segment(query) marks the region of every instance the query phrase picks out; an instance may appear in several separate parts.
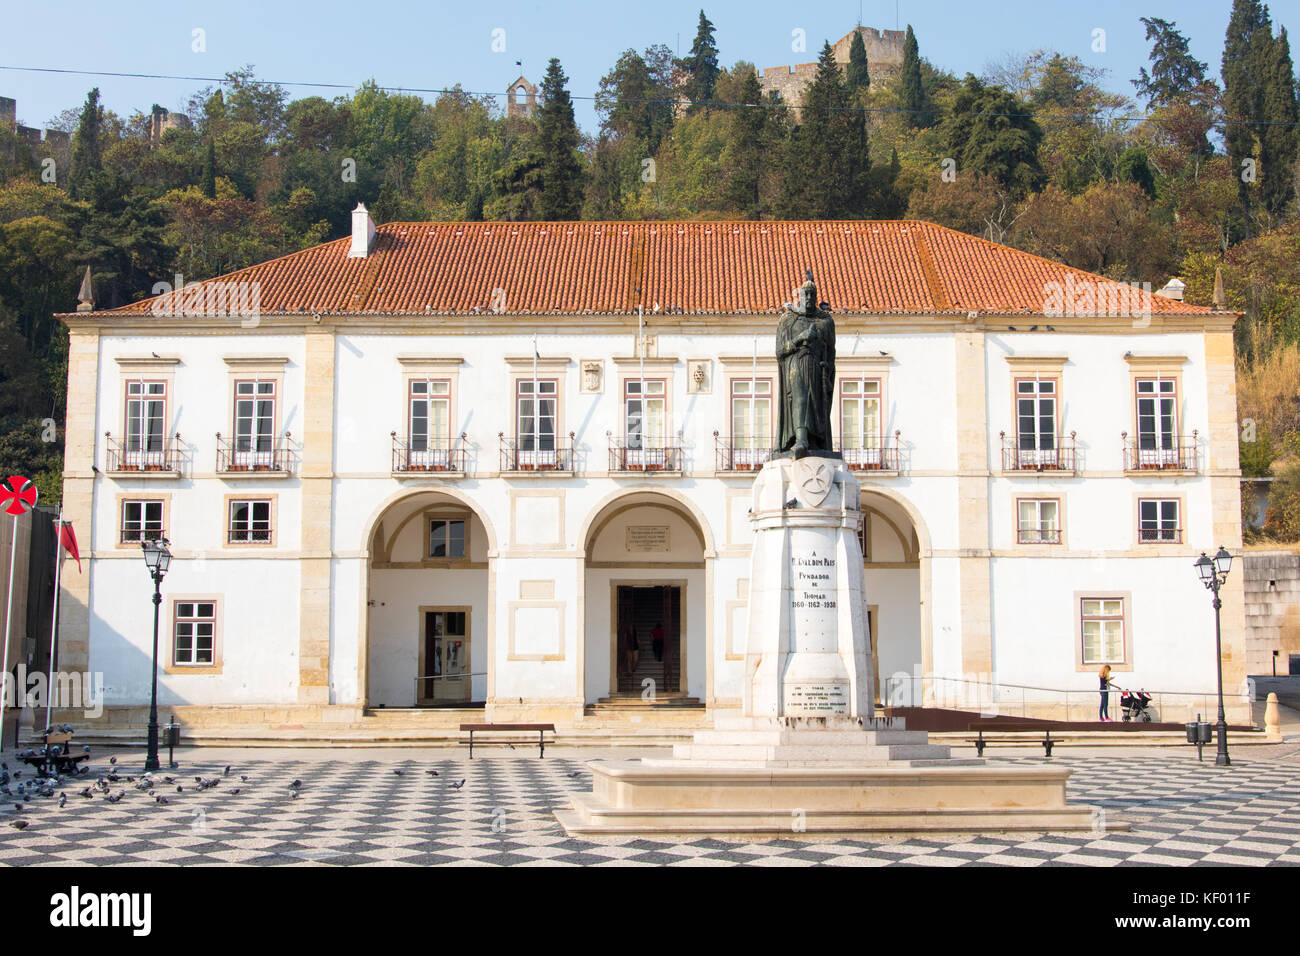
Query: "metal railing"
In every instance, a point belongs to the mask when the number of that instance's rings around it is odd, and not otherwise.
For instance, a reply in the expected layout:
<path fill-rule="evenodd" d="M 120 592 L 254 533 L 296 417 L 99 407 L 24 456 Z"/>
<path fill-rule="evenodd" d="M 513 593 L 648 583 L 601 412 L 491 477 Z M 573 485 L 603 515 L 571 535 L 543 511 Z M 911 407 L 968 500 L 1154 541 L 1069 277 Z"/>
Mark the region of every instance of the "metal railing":
<path fill-rule="evenodd" d="M 438 680 L 471 680 L 476 677 L 486 677 L 488 672 L 466 672 L 461 674 L 445 675 L 420 675 L 415 677 L 415 696 L 417 701 L 424 700 L 430 700 L 434 698 L 432 682 Z M 425 693 L 420 694 L 422 681 L 426 684 Z"/>
<path fill-rule="evenodd" d="M 1070 432 L 1068 440 L 1056 435 L 1050 439 L 1051 448 L 1040 447 L 1044 444 L 1043 437 L 1037 437 L 1031 442 L 1020 439 L 1008 439 L 1005 431 L 999 434 L 1003 442 L 1002 457 L 1002 471 L 1056 471 L 1077 472 L 1077 453 L 1076 432 Z"/>
<path fill-rule="evenodd" d="M 744 472 L 760 470 L 766 462 L 770 460 L 773 453 L 772 447 L 758 447 L 756 441 L 749 439 L 737 440 L 730 436 L 721 436 L 718 431 L 714 431 L 715 449 L 715 472 Z"/>
<path fill-rule="evenodd" d="M 1053 688 L 959 678 L 898 674 L 882 679 L 882 698 L 885 707 L 921 707 L 979 712 L 984 717 L 1024 717 L 1095 722 L 1099 711 L 1100 691 L 1098 687 L 1087 689 Z M 1122 690 L 1140 689 L 1152 698 L 1146 708 L 1157 722 L 1182 722 L 1196 713 L 1214 713 L 1217 709 L 1217 692 L 1157 691 L 1138 687 L 1124 688 L 1112 683 L 1110 715 L 1115 722 L 1122 719 L 1119 694 Z M 1224 691 L 1225 702 L 1250 703 L 1251 695 Z M 1096 683 L 1096 675 L 1091 673 L 1090 678 Z"/>
<path fill-rule="evenodd" d="M 642 441 L 630 446 L 625 440 L 616 439 L 606 432 L 609 443 L 609 472 L 649 472 L 664 471 L 673 472 L 682 470 L 682 447 L 680 443 L 672 444 L 648 444 Z"/>
<path fill-rule="evenodd" d="M 568 443 L 545 439 L 541 441 L 528 440 L 522 448 L 519 440 L 508 438 L 502 433 L 498 434 L 500 449 L 500 472 L 574 472 L 574 433 L 570 431 Z"/>
<path fill-rule="evenodd" d="M 466 433 L 462 433 L 458 439 L 428 439 L 423 442 L 424 448 L 412 448 L 409 440 L 400 438 L 395 431 L 390 433 L 392 440 L 392 472 L 397 473 L 426 472 L 446 472 L 463 473 L 467 471 Z"/>
<path fill-rule="evenodd" d="M 1124 470 L 1130 471 L 1166 470 L 1199 471 L 1199 451 L 1198 430 L 1194 430 L 1190 439 L 1179 436 L 1168 438 L 1156 438 L 1154 442 L 1161 447 L 1139 447 L 1148 442 L 1131 440 L 1127 432 L 1121 433 L 1124 444 Z"/>
<path fill-rule="evenodd" d="M 146 541 L 156 541 L 166 537 L 165 531 L 160 527 L 147 527 L 134 529 L 120 528 L 120 543 L 126 544 L 139 543 Z"/>
<path fill-rule="evenodd" d="M 106 446 L 105 471 L 110 472 L 180 472 L 179 432 L 164 440 L 155 448 L 148 447 L 149 442 L 115 440 L 110 432 L 105 432 Z"/>
<path fill-rule="evenodd" d="M 886 443 L 882 438 L 879 444 L 873 447 L 845 447 L 842 441 L 836 443 L 836 448 L 841 454 L 845 465 L 852 471 L 899 471 L 901 430 L 896 430 L 893 435 L 894 442 Z"/>
<path fill-rule="evenodd" d="M 1017 540 L 1021 544 L 1061 544 L 1061 529 L 1025 528 L 1019 528 Z"/>
<path fill-rule="evenodd" d="M 287 431 L 269 443 L 270 447 L 262 447 L 266 443 L 245 438 L 224 438 L 217 432 L 216 472 L 221 473 L 254 472 L 291 472 L 293 463 L 291 433 Z"/>
<path fill-rule="evenodd" d="M 228 543 L 234 544 L 245 543 L 270 543 L 272 534 L 270 529 L 258 529 L 246 528 L 242 529 L 230 528 L 228 532 Z"/>
<path fill-rule="evenodd" d="M 1161 528 L 1139 527 L 1139 541 L 1143 543 L 1182 543 L 1182 528 Z"/>

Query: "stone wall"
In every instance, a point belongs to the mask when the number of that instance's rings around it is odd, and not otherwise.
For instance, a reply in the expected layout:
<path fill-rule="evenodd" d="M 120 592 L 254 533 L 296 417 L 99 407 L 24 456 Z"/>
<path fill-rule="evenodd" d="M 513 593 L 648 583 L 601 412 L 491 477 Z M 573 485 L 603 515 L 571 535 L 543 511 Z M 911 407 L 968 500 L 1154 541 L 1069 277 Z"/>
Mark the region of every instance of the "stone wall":
<path fill-rule="evenodd" d="M 1271 675 L 1273 671 L 1273 651 L 1277 650 L 1277 671 L 1279 675 L 1288 673 L 1289 655 L 1300 655 L 1300 553 L 1293 551 L 1247 552 L 1242 559 L 1245 593 L 1247 673 L 1254 675 Z"/>
<path fill-rule="evenodd" d="M 880 31 L 867 27 L 858 27 L 857 31 L 862 34 L 867 56 L 869 76 L 873 82 L 897 76 L 901 69 L 905 31 Z M 814 62 L 767 67 L 761 71 L 759 81 L 764 92 L 777 92 L 787 104 L 801 105 L 806 87 L 815 75 L 818 64 Z M 849 63 L 849 51 L 853 34 L 852 30 L 833 45 L 835 61 L 843 68 Z"/>

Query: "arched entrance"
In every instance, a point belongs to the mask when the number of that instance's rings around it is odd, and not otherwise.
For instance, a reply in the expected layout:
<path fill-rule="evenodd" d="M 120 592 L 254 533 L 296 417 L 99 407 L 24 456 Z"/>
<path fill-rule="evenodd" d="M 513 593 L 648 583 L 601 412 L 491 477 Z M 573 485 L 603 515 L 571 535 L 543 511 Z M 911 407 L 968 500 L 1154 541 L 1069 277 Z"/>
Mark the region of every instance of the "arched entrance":
<path fill-rule="evenodd" d="M 587 704 L 620 697 L 645 697 L 674 702 L 707 696 L 707 560 L 713 554 L 701 522 L 688 506 L 663 492 L 631 491 L 605 503 L 588 522 L 584 544 L 584 693 Z"/>
<path fill-rule="evenodd" d="M 490 600 L 491 560 L 495 553 L 495 537 L 478 510 L 460 495 L 441 489 L 414 491 L 389 503 L 374 521 L 368 544 L 364 662 L 366 703 L 373 708 L 481 705 L 487 698 L 491 613 Z"/>
<path fill-rule="evenodd" d="M 924 528 L 918 525 L 903 502 L 864 484 L 861 495 L 861 506 L 863 513 L 864 603 L 868 618 L 866 629 L 871 644 L 877 703 L 891 704 L 918 703 L 922 687 L 920 679 L 929 667 L 929 617 L 926 596 L 929 587 Z M 908 697 L 899 700 L 900 689 Z"/>

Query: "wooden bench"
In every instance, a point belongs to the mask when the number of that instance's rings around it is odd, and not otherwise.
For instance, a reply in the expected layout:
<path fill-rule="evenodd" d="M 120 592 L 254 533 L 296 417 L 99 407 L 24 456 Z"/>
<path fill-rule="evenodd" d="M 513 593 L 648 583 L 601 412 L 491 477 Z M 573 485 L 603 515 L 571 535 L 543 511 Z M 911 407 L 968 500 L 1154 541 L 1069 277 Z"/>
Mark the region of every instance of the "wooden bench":
<path fill-rule="evenodd" d="M 462 732 L 469 731 L 469 759 L 473 759 L 474 734 L 489 732 L 539 732 L 539 758 L 543 758 L 545 742 L 544 735 L 546 731 L 555 732 L 555 726 L 551 723 L 463 723 L 458 727 Z"/>
<path fill-rule="evenodd" d="M 976 738 L 967 738 L 967 742 L 973 743 L 976 748 L 978 756 L 983 757 L 985 747 L 994 743 L 1022 743 L 1026 741 L 1026 737 L 1018 736 L 1003 736 L 985 737 L 981 728 Z M 1050 738 L 1050 730 L 1046 730 L 1043 738 L 1035 742 L 1044 747 L 1045 755 L 1049 759 L 1052 755 L 1052 748 L 1061 741 Z"/>
<path fill-rule="evenodd" d="M 53 776 L 57 774 L 76 774 L 81 761 L 88 759 L 88 752 L 74 755 L 70 752 L 72 736 L 71 732 L 59 731 L 44 734 L 44 744 L 40 747 L 19 753 L 19 758 L 45 776 Z"/>

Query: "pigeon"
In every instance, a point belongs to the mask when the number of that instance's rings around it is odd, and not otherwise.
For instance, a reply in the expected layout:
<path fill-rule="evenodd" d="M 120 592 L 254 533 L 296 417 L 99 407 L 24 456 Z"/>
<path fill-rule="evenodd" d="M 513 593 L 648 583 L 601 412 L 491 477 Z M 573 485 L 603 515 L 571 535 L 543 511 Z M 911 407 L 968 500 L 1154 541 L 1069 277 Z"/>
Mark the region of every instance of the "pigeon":
<path fill-rule="evenodd" d="M 178 793 L 183 792 L 183 785 L 178 784 L 176 788 L 176 789 Z"/>
<path fill-rule="evenodd" d="M 301 792 L 297 789 L 290 789 L 290 795 L 291 799 L 297 799 Z"/>
<path fill-rule="evenodd" d="M 401 769 L 393 769 L 393 773 L 398 776 L 403 776 L 405 772 Z"/>
<path fill-rule="evenodd" d="M 165 796 L 161 795 L 157 795 L 155 798 L 156 802 L 160 805 L 167 805 L 169 802 Z"/>
<path fill-rule="evenodd" d="M 93 794 L 90 787 L 86 787 L 78 794 L 82 797 L 88 799 L 93 799 Z"/>
<path fill-rule="evenodd" d="M 457 790 L 461 789 L 464 785 L 466 781 L 465 779 L 462 779 L 458 782 L 451 784 L 452 788 Z"/>
<path fill-rule="evenodd" d="M 162 778 L 165 784 L 171 784 L 175 782 L 175 778 L 169 775 L 166 775 Z"/>
<path fill-rule="evenodd" d="M 575 771 L 568 774 L 569 778 L 575 778 L 579 776 L 580 772 Z"/>
<path fill-rule="evenodd" d="M 59 808 L 61 809 L 65 807 L 67 802 L 67 793 L 60 793 Z"/>
<path fill-rule="evenodd" d="M 288 786 L 292 790 L 296 790 L 302 787 L 302 782 L 300 779 L 296 779 Z"/>
<path fill-rule="evenodd" d="M 436 777 L 440 773 L 436 770 L 430 769 L 425 771 L 428 775 Z"/>
<path fill-rule="evenodd" d="M 785 502 L 783 506 L 784 509 L 792 509 L 798 507 L 798 502 L 796 498 L 792 498 Z"/>
<path fill-rule="evenodd" d="M 116 765 L 117 761 L 117 760 L 116 756 L 111 756 L 109 761 L 111 765 Z"/>
<path fill-rule="evenodd" d="M 228 776 L 231 770 L 231 766 L 227 765 L 224 769 L 223 776 Z"/>
<path fill-rule="evenodd" d="M 121 790 L 115 795 L 111 795 L 107 797 L 108 802 L 112 803 L 116 803 L 120 801 L 125 795 L 125 790 Z"/>
<path fill-rule="evenodd" d="M 235 788 L 228 791 L 233 795 L 237 795 L 241 792 L 241 788 Z"/>
<path fill-rule="evenodd" d="M 15 811 L 21 813 L 24 809 L 21 803 L 16 803 L 14 806 Z"/>
<path fill-rule="evenodd" d="M 26 820 L 17 820 L 11 821 L 9 825 L 14 828 L 21 831 L 29 826 L 29 822 Z"/>
<path fill-rule="evenodd" d="M 85 753 L 89 753 L 90 751 L 90 746 L 88 745 L 84 745 L 83 748 L 83 752 Z"/>
<path fill-rule="evenodd" d="M 249 778 L 247 775 L 241 775 L 241 782 L 248 782 Z"/>
<path fill-rule="evenodd" d="M 203 780 L 202 776 L 197 776 L 194 778 L 196 782 L 202 784 Z"/>
<path fill-rule="evenodd" d="M 516 749 L 514 745 L 509 743 L 508 744 L 509 749 L 514 750 Z"/>

